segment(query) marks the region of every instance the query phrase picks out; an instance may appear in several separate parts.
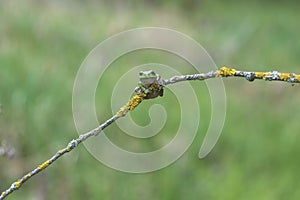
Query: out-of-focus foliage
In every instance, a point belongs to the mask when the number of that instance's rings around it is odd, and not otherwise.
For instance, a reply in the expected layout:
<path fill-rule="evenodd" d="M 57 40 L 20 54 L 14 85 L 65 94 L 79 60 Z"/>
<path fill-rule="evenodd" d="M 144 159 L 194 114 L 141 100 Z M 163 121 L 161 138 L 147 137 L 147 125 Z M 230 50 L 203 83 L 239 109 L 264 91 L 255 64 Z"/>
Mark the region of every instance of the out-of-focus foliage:
<path fill-rule="evenodd" d="M 191 36 L 205 47 L 218 65 L 226 65 L 246 70 L 272 70 L 300 72 L 300 47 L 299 4 L 295 2 L 251 1 L 247 2 L 233 1 L 158 1 L 134 1 L 130 3 L 123 1 L 58 1 L 58 0 L 0 1 L 0 103 L 2 107 L 0 118 L 0 140 L 5 140 L 16 149 L 16 156 L 11 161 L 0 157 L 0 191 L 4 190 L 16 179 L 66 145 L 69 141 L 77 136 L 72 116 L 72 89 L 77 70 L 85 57 L 94 46 L 113 34 L 136 27 L 157 26 L 175 29 Z M 204 82 L 192 83 L 195 90 L 199 91 L 198 95 L 201 112 L 200 128 L 196 138 L 190 149 L 174 164 L 157 172 L 139 175 L 121 173 L 106 167 L 93 158 L 82 145 L 25 184 L 20 190 L 12 194 L 8 199 L 182 199 L 300 199 L 299 169 L 300 163 L 298 156 L 300 152 L 299 143 L 299 86 L 282 83 L 255 82 L 251 83 L 240 79 L 225 79 L 227 95 L 227 115 L 223 133 L 212 153 L 202 161 L 198 159 L 198 151 L 210 121 L 210 100 Z M 138 52 L 112 64 L 122 66 L 121 71 L 108 70 L 102 81 L 108 86 L 106 90 L 97 91 L 97 112 L 100 121 L 111 116 L 110 101 L 113 82 L 132 66 L 146 62 L 159 62 L 160 54 L 156 52 Z M 149 123 L 147 108 L 158 102 L 164 104 L 168 112 L 178 105 L 170 93 L 166 92 L 165 97 L 146 102 L 131 114 L 141 126 Z M 171 140 L 178 121 L 175 116 L 156 139 L 150 140 L 146 148 L 159 147 L 161 140 Z M 130 141 L 139 145 L 138 141 L 127 140 L 117 126 L 113 125 L 106 130 L 117 143 L 121 137 L 122 146 L 131 148 Z M 173 61 L 174 65 L 185 65 L 179 61 Z M 172 116 L 179 114 L 173 110 Z"/>

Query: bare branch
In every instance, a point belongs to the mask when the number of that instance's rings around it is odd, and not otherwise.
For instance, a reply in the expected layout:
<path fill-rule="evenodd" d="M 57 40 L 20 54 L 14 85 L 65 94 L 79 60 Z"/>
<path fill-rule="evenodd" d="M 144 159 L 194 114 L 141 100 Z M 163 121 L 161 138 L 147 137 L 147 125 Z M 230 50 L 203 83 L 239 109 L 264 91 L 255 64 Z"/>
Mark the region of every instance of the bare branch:
<path fill-rule="evenodd" d="M 28 180 L 32 177 L 40 172 L 45 169 L 55 161 L 66 153 L 67 153 L 73 150 L 76 146 L 84 141 L 89 138 L 89 137 L 98 135 L 101 131 L 118 119 L 118 118 L 123 117 L 131 110 L 135 108 L 141 103 L 144 98 L 145 94 L 139 94 L 141 95 L 136 95 L 131 98 L 128 103 L 124 106 L 112 117 L 96 128 L 86 133 L 79 136 L 78 138 L 71 141 L 69 143 L 65 148 L 60 150 L 53 156 L 22 177 L 22 178 L 14 182 L 7 190 L 2 192 L 0 196 L 0 200 L 4 199 L 7 196 L 14 191 L 18 189 Z"/>
<path fill-rule="evenodd" d="M 96 128 L 86 133 L 79 136 L 78 138 L 71 141 L 69 143 L 65 148 L 60 150 L 53 156 L 22 177 L 22 178 L 15 182 L 5 191 L 0 195 L 0 200 L 2 200 L 14 191 L 18 189 L 28 180 L 33 176 L 45 169 L 55 161 L 63 155 L 71 151 L 81 143 L 87 139 L 92 136 L 97 136 L 101 131 L 121 117 L 124 117 L 130 111 L 136 108 L 143 100 L 148 99 L 152 99 L 163 95 L 163 88 L 168 85 L 183 81 L 194 80 L 203 80 L 211 78 L 224 77 L 244 77 L 249 81 L 253 81 L 256 79 L 262 79 L 268 81 L 282 81 L 292 83 L 300 83 L 300 75 L 293 73 L 281 73 L 276 71 L 266 72 L 253 72 L 241 71 L 231 68 L 223 67 L 218 70 L 200 74 L 187 75 L 175 76 L 165 80 L 161 79 L 159 75 L 154 79 L 152 83 L 148 83 L 143 85 L 145 92 L 139 88 L 135 90 L 137 94 L 130 99 L 128 103 L 124 106 L 113 116 L 102 124 Z"/>
<path fill-rule="evenodd" d="M 228 68 L 224 66 L 218 70 L 209 72 L 207 73 L 188 75 L 175 76 L 168 79 L 164 80 L 164 84 L 167 85 L 183 81 L 192 80 L 203 80 L 211 78 L 220 77 L 243 77 L 247 79 L 249 81 L 253 81 L 256 79 L 262 79 L 268 81 L 282 81 L 292 83 L 300 83 L 300 75 L 298 75 L 294 73 L 281 73 L 277 71 L 265 72 L 256 72 L 240 71 L 232 68 Z"/>

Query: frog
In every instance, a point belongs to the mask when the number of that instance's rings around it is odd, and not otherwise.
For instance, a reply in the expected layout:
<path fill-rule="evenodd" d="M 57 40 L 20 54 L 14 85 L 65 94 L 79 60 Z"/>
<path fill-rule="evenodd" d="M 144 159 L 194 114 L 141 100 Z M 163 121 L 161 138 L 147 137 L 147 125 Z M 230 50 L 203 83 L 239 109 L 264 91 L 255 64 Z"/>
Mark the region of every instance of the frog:
<path fill-rule="evenodd" d="M 145 93 L 145 99 L 149 99 L 154 98 L 158 96 L 163 96 L 163 88 L 164 84 L 163 80 L 160 76 L 160 75 L 155 73 L 153 70 L 148 70 L 150 71 L 140 71 L 139 76 L 139 81 L 138 86 L 135 90 L 137 94 Z M 150 91 L 149 87 L 152 87 L 151 91 Z"/>

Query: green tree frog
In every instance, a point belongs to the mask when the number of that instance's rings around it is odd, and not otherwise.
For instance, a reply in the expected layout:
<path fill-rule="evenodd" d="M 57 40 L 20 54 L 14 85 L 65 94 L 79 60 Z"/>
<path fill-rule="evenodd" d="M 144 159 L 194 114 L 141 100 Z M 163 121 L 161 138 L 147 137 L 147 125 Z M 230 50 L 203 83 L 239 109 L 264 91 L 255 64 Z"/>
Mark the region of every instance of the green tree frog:
<path fill-rule="evenodd" d="M 154 98 L 158 96 L 163 96 L 163 89 L 164 83 L 162 78 L 152 70 L 148 70 L 150 71 L 141 71 L 139 74 L 139 81 L 138 86 L 135 90 L 137 94 L 141 94 L 142 93 L 146 94 L 145 100 L 146 99 Z"/>

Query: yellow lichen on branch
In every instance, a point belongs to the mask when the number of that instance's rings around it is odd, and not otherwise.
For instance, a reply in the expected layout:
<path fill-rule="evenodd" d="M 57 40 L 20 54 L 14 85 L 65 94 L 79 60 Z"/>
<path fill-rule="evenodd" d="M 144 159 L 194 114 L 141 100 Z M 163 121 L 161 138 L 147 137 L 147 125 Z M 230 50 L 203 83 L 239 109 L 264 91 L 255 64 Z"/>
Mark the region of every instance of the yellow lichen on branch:
<path fill-rule="evenodd" d="M 264 79 L 265 77 L 265 73 L 263 72 L 255 72 L 255 76 L 260 79 Z"/>
<path fill-rule="evenodd" d="M 289 73 L 280 73 L 279 76 L 281 80 L 286 81 L 293 75 Z"/>
<path fill-rule="evenodd" d="M 131 100 L 127 103 L 126 107 L 127 106 L 129 110 L 133 110 L 135 108 L 143 101 L 144 97 L 143 95 L 135 95 L 134 97 L 130 99 Z"/>
<path fill-rule="evenodd" d="M 21 186 L 21 182 L 19 181 L 15 181 L 17 182 L 14 182 L 15 187 L 18 188 Z"/>
<path fill-rule="evenodd" d="M 40 165 L 38 167 L 39 170 L 41 170 L 47 167 L 48 165 L 49 167 L 50 161 L 48 160 L 46 161 Z"/>
<path fill-rule="evenodd" d="M 220 77 L 219 76 L 223 77 L 234 76 L 236 71 L 236 69 L 230 68 L 224 66 L 221 68 L 216 73 L 216 77 Z"/>
<path fill-rule="evenodd" d="M 277 71 L 261 72 L 255 72 L 243 71 L 237 70 L 233 68 L 229 68 L 224 66 L 215 72 L 215 76 L 213 77 L 234 77 L 232 76 L 239 77 L 244 77 L 249 81 L 253 81 L 256 79 L 262 79 L 268 81 L 283 81 L 291 83 L 299 83 L 300 81 L 300 75 L 293 73 L 282 73 Z M 203 77 L 203 75 L 196 78 L 199 80 L 203 80 L 204 75 Z M 206 77 L 210 78 L 209 76 Z"/>
<path fill-rule="evenodd" d="M 117 117 L 120 117 L 126 115 L 128 111 L 133 110 L 135 108 L 144 100 L 145 94 L 139 94 L 141 95 L 136 95 L 131 98 L 125 106 L 121 107 L 119 111 L 116 114 Z"/>

